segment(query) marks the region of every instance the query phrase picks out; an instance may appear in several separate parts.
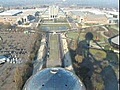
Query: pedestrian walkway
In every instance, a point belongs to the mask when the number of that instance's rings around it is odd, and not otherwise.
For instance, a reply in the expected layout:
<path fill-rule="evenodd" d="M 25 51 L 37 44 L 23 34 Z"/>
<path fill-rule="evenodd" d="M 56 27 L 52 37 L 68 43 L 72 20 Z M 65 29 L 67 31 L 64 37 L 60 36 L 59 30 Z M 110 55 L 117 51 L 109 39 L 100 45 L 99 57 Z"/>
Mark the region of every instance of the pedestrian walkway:
<path fill-rule="evenodd" d="M 69 50 L 68 51 L 68 47 L 65 35 L 66 34 L 62 34 L 61 36 L 63 44 L 63 48 L 64 58 L 64 65 L 65 69 L 69 70 L 70 71 L 74 72 L 72 64 L 72 61 Z"/>
<path fill-rule="evenodd" d="M 38 51 L 37 59 L 35 60 L 33 74 L 34 74 L 39 70 L 41 70 L 44 63 L 43 62 L 44 49 L 46 44 L 46 42 L 45 44 L 46 40 L 44 36 L 41 41 L 39 50 Z"/>

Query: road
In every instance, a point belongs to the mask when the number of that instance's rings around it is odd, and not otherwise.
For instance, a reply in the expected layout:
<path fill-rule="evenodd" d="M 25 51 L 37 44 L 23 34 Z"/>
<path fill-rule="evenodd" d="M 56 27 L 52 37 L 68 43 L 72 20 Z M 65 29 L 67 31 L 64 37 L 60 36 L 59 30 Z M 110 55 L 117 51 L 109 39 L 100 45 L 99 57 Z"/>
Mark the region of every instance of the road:
<path fill-rule="evenodd" d="M 76 28 L 77 27 L 75 21 L 71 18 L 69 17 L 67 20 L 71 28 Z"/>

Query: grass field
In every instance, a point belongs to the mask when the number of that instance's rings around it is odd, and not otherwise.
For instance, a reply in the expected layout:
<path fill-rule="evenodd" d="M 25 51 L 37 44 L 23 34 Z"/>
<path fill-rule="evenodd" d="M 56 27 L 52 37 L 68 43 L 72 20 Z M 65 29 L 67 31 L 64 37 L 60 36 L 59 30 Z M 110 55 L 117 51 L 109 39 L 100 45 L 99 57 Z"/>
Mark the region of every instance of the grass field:
<path fill-rule="evenodd" d="M 54 60 L 59 59 L 59 50 L 58 43 L 58 39 L 57 35 L 51 35 L 50 38 L 50 60 L 53 59 Z"/>
<path fill-rule="evenodd" d="M 107 38 L 103 36 L 101 31 L 103 31 L 103 34 L 105 30 L 103 28 L 97 27 L 92 28 L 91 26 L 91 28 L 87 28 L 82 30 L 79 37 L 79 40 L 85 40 L 85 37 L 86 33 L 91 32 L 93 35 L 93 40 L 94 40 L 98 39 L 100 43 L 101 41 L 103 43 L 102 46 L 106 45 L 107 43 L 108 45 L 108 38 Z M 73 31 L 69 32 L 65 35 L 69 36 L 67 37 L 73 39 L 77 39 L 77 38 L 79 34 L 79 32 L 78 32 Z M 117 33 L 116 29 L 114 32 Z"/>
<path fill-rule="evenodd" d="M 68 38 L 77 39 L 78 35 L 79 35 L 78 32 L 68 32 L 67 34 Z"/>
<path fill-rule="evenodd" d="M 105 57 L 106 59 L 106 53 L 104 51 L 95 49 L 90 49 L 90 53 L 93 55 L 96 60 L 100 61 L 104 59 Z"/>
<path fill-rule="evenodd" d="M 119 30 L 119 26 L 117 25 L 111 25 L 110 27 L 116 30 Z"/>
<path fill-rule="evenodd" d="M 60 56 L 59 51 L 59 47 L 58 36 L 56 35 L 50 35 L 50 54 L 49 58 L 47 62 L 47 67 L 49 67 L 60 66 L 61 64 Z"/>
<path fill-rule="evenodd" d="M 70 28 L 69 24 L 48 24 L 50 25 L 45 24 L 44 25 L 40 25 L 39 28 L 42 30 L 48 30 L 46 31 L 50 30 L 48 31 L 55 30 L 62 30 L 60 31 L 65 30 L 70 29 Z"/>
<path fill-rule="evenodd" d="M 67 37 L 73 39 L 77 39 L 79 35 L 79 39 L 81 40 L 84 40 L 85 38 L 85 33 L 80 33 L 80 37 L 78 32 L 68 32 L 67 35 Z"/>
<path fill-rule="evenodd" d="M 117 25 L 113 25 L 105 27 L 110 31 L 106 33 L 109 37 L 112 37 L 118 34 L 119 34 L 119 29 Z"/>
<path fill-rule="evenodd" d="M 99 25 L 97 23 L 85 23 L 86 26 L 90 26 Z"/>

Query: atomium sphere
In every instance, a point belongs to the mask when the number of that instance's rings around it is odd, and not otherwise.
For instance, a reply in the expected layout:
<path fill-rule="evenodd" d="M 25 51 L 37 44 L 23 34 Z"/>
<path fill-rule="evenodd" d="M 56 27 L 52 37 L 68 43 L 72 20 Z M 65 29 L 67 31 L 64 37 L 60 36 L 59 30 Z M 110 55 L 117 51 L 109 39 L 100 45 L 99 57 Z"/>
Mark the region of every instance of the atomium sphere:
<path fill-rule="evenodd" d="M 40 71 L 39 71 L 34 75 L 30 77 L 26 83 L 23 89 L 24 90 L 86 90 L 83 84 L 77 76 L 71 72 L 66 70 L 63 68 L 47 68 L 45 69 L 44 69 Z"/>

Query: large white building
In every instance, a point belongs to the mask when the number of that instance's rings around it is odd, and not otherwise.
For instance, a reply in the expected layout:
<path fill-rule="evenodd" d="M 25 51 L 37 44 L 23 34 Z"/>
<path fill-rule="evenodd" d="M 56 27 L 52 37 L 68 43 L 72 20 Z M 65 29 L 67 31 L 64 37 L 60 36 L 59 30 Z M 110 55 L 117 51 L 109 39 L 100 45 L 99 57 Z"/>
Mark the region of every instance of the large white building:
<path fill-rule="evenodd" d="M 53 19 L 57 18 L 59 11 L 59 7 L 54 5 L 52 6 L 50 6 L 49 9 L 49 19 Z"/>
<path fill-rule="evenodd" d="M 8 10 L 0 13 L 0 22 L 5 23 L 10 23 L 11 25 L 14 24 L 18 24 L 18 20 L 19 21 L 26 23 L 30 22 L 30 20 L 28 18 L 29 15 L 35 16 L 35 13 L 38 11 L 42 11 L 38 9 L 23 9 L 19 10 L 15 9 L 10 9 L 12 10 Z"/>

